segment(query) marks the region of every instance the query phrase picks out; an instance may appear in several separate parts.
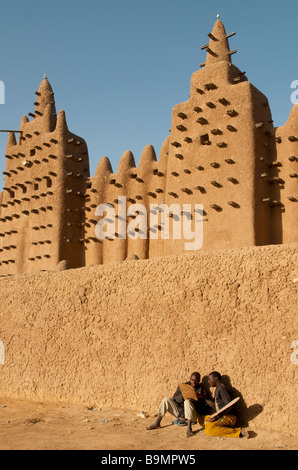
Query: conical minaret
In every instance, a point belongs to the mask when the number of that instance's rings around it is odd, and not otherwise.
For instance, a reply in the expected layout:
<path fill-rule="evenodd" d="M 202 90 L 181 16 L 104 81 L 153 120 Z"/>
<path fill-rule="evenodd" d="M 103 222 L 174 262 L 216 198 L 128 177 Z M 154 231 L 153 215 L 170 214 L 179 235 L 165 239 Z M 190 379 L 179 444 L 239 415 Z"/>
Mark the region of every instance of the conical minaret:
<path fill-rule="evenodd" d="M 229 43 L 225 28 L 221 20 L 218 18 L 213 28 L 212 33 L 209 33 L 208 36 L 210 39 L 208 46 L 206 47 L 207 55 L 206 62 L 206 66 L 214 64 L 221 61 L 225 61 L 231 63 L 231 52 L 229 47 Z"/>
<path fill-rule="evenodd" d="M 48 122 L 49 131 L 51 132 L 55 129 L 57 116 L 54 97 L 54 93 L 50 84 L 45 74 L 44 79 L 41 83 L 39 89 L 36 93 L 37 97 L 35 103 L 34 102 L 35 107 L 34 112 L 35 120 L 45 116 Z"/>

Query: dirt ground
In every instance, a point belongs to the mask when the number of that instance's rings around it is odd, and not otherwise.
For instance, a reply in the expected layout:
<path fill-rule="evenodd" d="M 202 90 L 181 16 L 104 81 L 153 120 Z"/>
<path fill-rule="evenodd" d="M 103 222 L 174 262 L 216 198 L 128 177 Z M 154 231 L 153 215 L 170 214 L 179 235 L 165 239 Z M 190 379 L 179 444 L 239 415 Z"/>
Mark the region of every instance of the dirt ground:
<path fill-rule="evenodd" d="M 194 436 L 190 438 L 186 438 L 186 428 L 172 425 L 172 416 L 165 416 L 160 429 L 147 432 L 146 427 L 153 422 L 154 416 L 147 415 L 146 410 L 101 409 L 96 407 L 65 403 L 33 402 L 29 401 L 0 398 L 0 450 L 124 450 L 128 451 L 145 450 L 287 450 L 298 450 L 298 437 L 275 432 L 250 428 L 250 439 L 223 438 L 206 436 L 199 424 L 193 426 Z"/>

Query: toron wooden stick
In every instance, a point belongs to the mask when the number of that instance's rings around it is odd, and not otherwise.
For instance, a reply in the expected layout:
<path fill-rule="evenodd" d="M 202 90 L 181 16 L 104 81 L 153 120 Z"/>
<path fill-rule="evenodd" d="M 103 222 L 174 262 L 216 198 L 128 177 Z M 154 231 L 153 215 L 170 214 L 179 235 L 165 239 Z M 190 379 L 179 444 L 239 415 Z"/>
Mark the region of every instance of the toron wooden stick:
<path fill-rule="evenodd" d="M 213 418 L 217 416 L 232 406 L 237 402 L 239 401 L 240 397 L 237 397 L 234 399 L 222 408 L 213 414 L 212 413 L 211 418 Z"/>

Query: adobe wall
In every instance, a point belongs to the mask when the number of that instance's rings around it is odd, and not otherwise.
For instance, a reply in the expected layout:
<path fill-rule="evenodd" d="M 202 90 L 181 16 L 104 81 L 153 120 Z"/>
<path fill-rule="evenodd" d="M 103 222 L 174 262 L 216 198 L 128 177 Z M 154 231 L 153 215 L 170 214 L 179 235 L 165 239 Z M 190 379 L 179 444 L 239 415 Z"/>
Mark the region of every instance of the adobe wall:
<path fill-rule="evenodd" d="M 292 342 L 298 339 L 297 322 L 297 244 L 199 252 L 151 259 L 85 267 L 61 272 L 43 272 L 4 277 L 0 278 L 1 294 L 1 308 L 0 339 L 5 345 L 5 364 L 0 366 L 0 396 L 39 400 L 68 401 L 108 407 L 123 407 L 154 412 L 162 398 L 173 393 L 178 383 L 188 378 L 195 369 L 204 376 L 214 369 L 229 377 L 231 384 L 242 396 L 242 410 L 246 409 L 246 418 L 257 415 L 250 423 L 251 429 L 264 428 L 298 435 L 297 390 L 297 365 L 293 359 Z"/>

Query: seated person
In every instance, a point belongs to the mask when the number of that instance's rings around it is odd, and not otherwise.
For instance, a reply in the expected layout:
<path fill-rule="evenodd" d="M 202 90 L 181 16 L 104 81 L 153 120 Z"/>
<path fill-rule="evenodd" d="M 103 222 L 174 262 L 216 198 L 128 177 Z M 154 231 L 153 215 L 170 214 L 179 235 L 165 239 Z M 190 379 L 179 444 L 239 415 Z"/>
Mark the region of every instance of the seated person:
<path fill-rule="evenodd" d="M 149 430 L 156 429 L 160 427 L 161 420 L 167 412 L 168 412 L 178 419 L 172 422 L 178 425 L 187 425 L 187 437 L 193 436 L 192 427 L 192 422 L 196 422 L 200 416 L 204 416 L 211 411 L 208 405 L 208 398 L 210 398 L 200 382 L 200 375 L 198 372 L 194 372 L 187 383 L 193 387 L 196 393 L 198 400 L 186 399 L 185 401 L 184 399 L 179 386 L 172 398 L 167 397 L 163 399 L 159 407 L 157 418 L 155 423 L 145 429 Z"/>
<path fill-rule="evenodd" d="M 237 437 L 249 437 L 248 432 L 244 428 L 236 427 L 235 426 L 237 419 L 236 408 L 232 404 L 232 407 L 225 410 L 221 413 L 213 418 L 210 416 L 205 416 L 204 424 L 205 428 L 205 433 L 210 436 Z M 215 387 L 214 403 L 216 411 L 218 411 L 230 402 L 232 399 L 228 390 L 221 380 L 221 374 L 215 371 L 208 375 L 208 382 L 211 387 Z"/>

